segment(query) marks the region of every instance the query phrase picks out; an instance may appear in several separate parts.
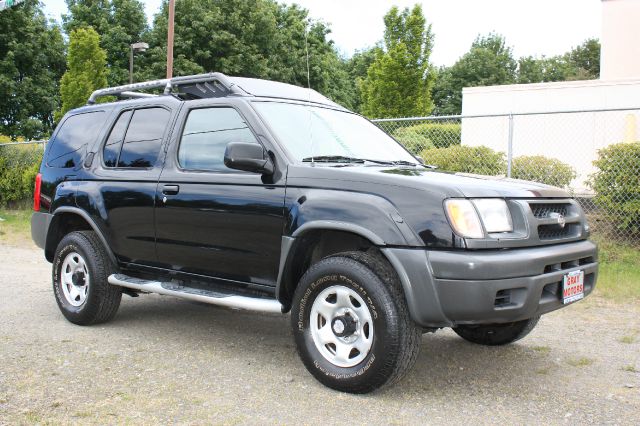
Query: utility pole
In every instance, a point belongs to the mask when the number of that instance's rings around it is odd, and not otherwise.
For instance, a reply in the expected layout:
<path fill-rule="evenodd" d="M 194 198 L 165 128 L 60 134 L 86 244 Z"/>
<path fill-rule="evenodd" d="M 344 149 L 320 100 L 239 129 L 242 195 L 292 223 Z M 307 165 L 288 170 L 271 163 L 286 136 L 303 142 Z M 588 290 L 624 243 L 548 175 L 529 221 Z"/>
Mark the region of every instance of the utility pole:
<path fill-rule="evenodd" d="M 174 27 L 175 5 L 175 0 L 169 0 L 168 9 L 168 25 L 167 48 L 167 79 L 171 79 L 173 75 L 173 56 L 174 34 Z"/>

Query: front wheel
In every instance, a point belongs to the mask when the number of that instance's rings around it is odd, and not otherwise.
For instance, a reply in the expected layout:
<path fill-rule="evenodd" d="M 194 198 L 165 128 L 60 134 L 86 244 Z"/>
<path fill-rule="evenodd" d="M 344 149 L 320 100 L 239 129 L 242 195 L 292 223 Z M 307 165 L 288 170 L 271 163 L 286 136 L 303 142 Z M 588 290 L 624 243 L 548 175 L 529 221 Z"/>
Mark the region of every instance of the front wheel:
<path fill-rule="evenodd" d="M 492 346 L 505 345 L 521 339 L 531 332 L 538 322 L 540 317 L 535 317 L 530 319 L 526 320 L 502 324 L 476 325 L 462 325 L 453 329 L 459 336 L 468 341 L 477 344 Z"/>
<path fill-rule="evenodd" d="M 401 379 L 414 363 L 418 355 L 421 332 L 410 318 L 401 286 L 394 272 L 383 258 L 361 252 L 348 252 L 321 260 L 310 268 L 302 278 L 296 290 L 292 308 L 292 327 L 298 351 L 306 367 L 315 378 L 328 387 L 341 391 L 353 393 L 367 393 Z"/>

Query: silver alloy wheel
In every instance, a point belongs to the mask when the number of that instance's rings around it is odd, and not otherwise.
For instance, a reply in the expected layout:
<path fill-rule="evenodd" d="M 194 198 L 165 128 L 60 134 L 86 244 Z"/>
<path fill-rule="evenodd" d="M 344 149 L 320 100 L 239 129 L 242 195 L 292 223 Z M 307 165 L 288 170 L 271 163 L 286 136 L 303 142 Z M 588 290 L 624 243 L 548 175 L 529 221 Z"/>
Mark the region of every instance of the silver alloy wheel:
<path fill-rule="evenodd" d="M 60 273 L 60 280 L 63 293 L 67 302 L 73 306 L 78 307 L 82 305 L 86 299 L 90 281 L 87 265 L 83 257 L 76 252 L 71 252 L 64 259 Z"/>
<path fill-rule="evenodd" d="M 338 285 L 334 285 L 324 290 L 315 298 L 311 310 L 310 325 L 312 337 L 316 347 L 326 360 L 339 367 L 352 367 L 360 363 L 368 354 L 372 346 L 374 333 L 372 317 L 368 307 L 360 295 L 350 288 Z"/>

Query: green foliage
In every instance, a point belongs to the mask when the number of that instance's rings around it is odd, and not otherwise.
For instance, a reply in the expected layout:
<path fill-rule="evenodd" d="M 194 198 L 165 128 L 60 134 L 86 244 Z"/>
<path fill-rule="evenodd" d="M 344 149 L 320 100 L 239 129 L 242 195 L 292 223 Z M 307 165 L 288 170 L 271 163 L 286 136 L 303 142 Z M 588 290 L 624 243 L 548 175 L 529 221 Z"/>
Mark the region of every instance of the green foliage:
<path fill-rule="evenodd" d="M 346 62 L 346 67 L 351 81 L 355 83 L 355 87 L 361 87 L 367 76 L 368 69 L 375 61 L 378 56 L 383 54 L 382 48 L 378 46 L 355 52 L 353 56 Z M 353 105 L 355 111 L 362 112 L 362 99 L 359 90 L 355 90 Z"/>
<path fill-rule="evenodd" d="M 542 156 L 521 156 L 513 159 L 512 170 L 511 176 L 516 179 L 527 180 L 563 188 L 568 186 L 573 179 L 577 176 L 575 171 L 571 166 L 556 159 L 549 158 Z"/>
<path fill-rule="evenodd" d="M 43 152 L 41 145 L 19 145 L 0 147 L 0 206 L 12 205 L 31 198 L 33 193 L 34 182 L 35 176 L 38 172 Z"/>
<path fill-rule="evenodd" d="M 423 150 L 433 148 L 446 148 L 452 145 L 459 145 L 461 142 L 461 125 L 458 123 L 425 123 L 407 127 L 400 127 L 391 135 L 400 142 L 411 152 L 415 155 L 419 155 Z"/>
<path fill-rule="evenodd" d="M 518 62 L 518 83 L 529 83 L 597 79 L 600 71 L 600 42 L 596 39 L 588 39 L 582 44 L 574 48 L 565 54 L 548 58 L 544 57 L 540 58 L 536 58 L 531 56 L 520 58 Z"/>
<path fill-rule="evenodd" d="M 106 54 L 99 44 L 99 36 L 92 27 L 73 30 L 70 35 L 69 47 L 67 59 L 67 70 L 62 78 L 60 88 L 62 103 L 62 109 L 55 114 L 57 119 L 61 118 L 65 113 L 72 109 L 86 104 L 88 98 L 93 91 L 99 88 L 105 87 L 107 83 Z"/>
<path fill-rule="evenodd" d="M 64 69 L 64 42 L 59 28 L 52 22 L 48 21 L 41 9 L 43 5 L 35 0 L 28 0 L 21 4 L 0 12 L 0 133 L 6 135 L 15 140 L 20 136 L 30 139 L 39 138 L 51 131 L 53 124 L 53 111 L 59 106 L 58 83 Z"/>
<path fill-rule="evenodd" d="M 594 201 L 616 224 L 617 230 L 636 236 L 640 236 L 640 142 L 626 143 L 613 144 L 598 151 L 598 158 L 593 164 L 599 169 L 592 175 L 587 183 L 596 193 Z"/>
<path fill-rule="evenodd" d="M 100 46 L 105 50 L 108 69 L 107 81 L 110 86 L 128 83 L 130 44 L 140 41 L 147 28 L 147 22 L 142 2 L 138 0 L 66 0 L 69 11 L 68 15 L 63 15 L 63 26 L 68 35 L 74 30 L 89 27 L 93 28 L 100 36 Z"/>
<path fill-rule="evenodd" d="M 355 87 L 346 64 L 327 37 L 330 31 L 326 24 L 308 19 L 308 11 L 296 5 L 280 4 L 273 0 L 257 0 L 249 2 L 242 0 L 183 0 L 176 3 L 176 19 L 174 51 L 174 75 L 185 75 L 204 72 L 217 71 L 231 75 L 270 79 L 306 87 L 308 83 L 305 38 L 306 33 L 309 55 L 310 86 L 346 107 L 354 107 Z M 164 2 L 161 11 L 155 16 L 153 28 L 145 39 L 150 45 L 149 51 L 139 57 L 139 62 L 143 68 L 138 78 L 143 79 L 163 78 L 165 74 L 167 19 L 167 6 Z"/>
<path fill-rule="evenodd" d="M 516 79 L 516 73 L 517 63 L 513 57 L 512 48 L 507 46 L 504 37 L 494 33 L 483 36 L 478 36 L 472 45 L 470 50 L 451 67 L 442 69 L 438 72 L 433 95 L 436 106 L 436 114 L 441 115 L 460 114 L 462 106 L 462 89 L 466 87 L 498 85 L 515 83 Z"/>
<path fill-rule="evenodd" d="M 400 117 L 426 115 L 434 108 L 430 93 L 434 78 L 429 59 L 433 46 L 433 37 L 431 25 L 427 25 L 421 6 L 416 5 L 410 10 L 406 7 L 401 13 L 395 5 L 385 16 L 384 52 L 379 52 L 367 72 L 367 77 L 359 82 L 358 87 L 362 103 L 361 112 L 370 117 Z"/>
<path fill-rule="evenodd" d="M 421 156 L 424 160 L 426 164 L 433 165 L 444 171 L 459 172 L 487 175 L 500 175 L 505 173 L 506 169 L 506 161 L 504 153 L 500 152 L 496 152 L 489 148 L 484 146 L 480 146 L 452 145 L 447 148 L 437 149 L 427 149 L 422 151 Z"/>

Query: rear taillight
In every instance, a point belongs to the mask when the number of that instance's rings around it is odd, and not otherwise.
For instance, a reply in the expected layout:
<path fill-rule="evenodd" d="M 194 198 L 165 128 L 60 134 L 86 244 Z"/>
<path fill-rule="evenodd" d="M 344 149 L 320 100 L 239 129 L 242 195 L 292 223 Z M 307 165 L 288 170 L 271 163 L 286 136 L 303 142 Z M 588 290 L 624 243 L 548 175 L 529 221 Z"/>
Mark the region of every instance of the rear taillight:
<path fill-rule="evenodd" d="M 33 204 L 33 210 L 35 211 L 39 211 L 40 209 L 40 205 L 41 185 L 42 177 L 41 173 L 36 174 L 35 182 Z"/>

